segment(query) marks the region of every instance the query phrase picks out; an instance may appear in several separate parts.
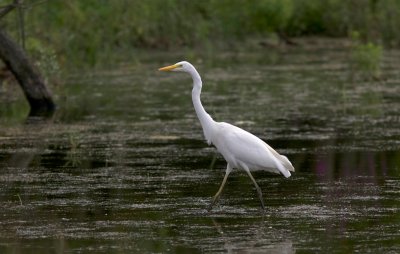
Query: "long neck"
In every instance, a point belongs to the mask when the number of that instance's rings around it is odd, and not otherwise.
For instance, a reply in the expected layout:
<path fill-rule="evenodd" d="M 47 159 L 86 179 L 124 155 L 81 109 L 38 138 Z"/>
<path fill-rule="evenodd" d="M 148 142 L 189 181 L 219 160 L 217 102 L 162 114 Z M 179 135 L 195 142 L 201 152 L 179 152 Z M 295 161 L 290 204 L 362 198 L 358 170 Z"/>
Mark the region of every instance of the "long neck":
<path fill-rule="evenodd" d="M 202 127 L 206 139 L 209 144 L 211 144 L 211 139 L 212 133 L 213 127 L 214 129 L 215 122 L 209 114 L 207 113 L 202 105 L 200 98 L 201 91 L 202 87 L 202 83 L 201 78 L 197 71 L 193 68 L 193 69 L 190 73 L 192 77 L 193 81 L 192 99 L 195 110 Z"/>

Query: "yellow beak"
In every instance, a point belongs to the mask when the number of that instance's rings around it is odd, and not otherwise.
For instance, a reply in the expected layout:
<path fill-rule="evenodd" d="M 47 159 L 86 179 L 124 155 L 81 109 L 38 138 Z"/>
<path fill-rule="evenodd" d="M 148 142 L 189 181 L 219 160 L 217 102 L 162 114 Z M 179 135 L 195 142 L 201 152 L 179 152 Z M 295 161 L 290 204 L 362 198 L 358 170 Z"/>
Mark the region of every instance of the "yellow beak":
<path fill-rule="evenodd" d="M 160 68 L 159 67 L 159 71 L 170 71 L 180 66 L 176 64 L 168 66 Z"/>

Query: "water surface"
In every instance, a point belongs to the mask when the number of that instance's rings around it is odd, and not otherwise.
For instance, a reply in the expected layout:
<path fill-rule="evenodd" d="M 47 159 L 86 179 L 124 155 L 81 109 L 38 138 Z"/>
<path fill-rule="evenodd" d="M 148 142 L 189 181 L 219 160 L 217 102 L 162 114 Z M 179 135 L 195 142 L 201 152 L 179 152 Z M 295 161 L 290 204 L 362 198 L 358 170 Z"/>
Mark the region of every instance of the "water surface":
<path fill-rule="evenodd" d="M 392 51 L 385 54 L 380 81 L 363 76 L 349 69 L 348 48 L 303 46 L 281 50 L 257 49 L 217 54 L 211 59 L 191 54 L 156 53 L 143 58 L 140 65 L 122 65 L 110 70 L 69 75 L 62 95 L 57 96 L 60 107 L 53 119 L 42 121 L 13 120 L 13 116 L 3 113 L 0 131 L 0 197 L 2 209 L 0 216 L 0 253 L 61 253 L 65 252 L 94 253 L 175 253 L 232 252 L 271 253 L 348 252 L 400 253 L 400 116 L 400 61 L 400 52 Z M 201 129 L 191 104 L 191 79 L 185 74 L 156 72 L 158 67 L 173 63 L 188 57 L 198 67 L 204 82 L 202 98 L 206 110 L 218 121 L 230 122 L 259 136 L 291 160 L 297 171 L 289 179 L 264 172 L 255 172 L 254 176 L 262 189 L 267 209 L 262 214 L 256 193 L 250 180 L 244 172 L 232 172 L 219 202 L 210 213 L 206 209 L 224 176 L 225 162 L 215 149 L 204 142 Z"/>

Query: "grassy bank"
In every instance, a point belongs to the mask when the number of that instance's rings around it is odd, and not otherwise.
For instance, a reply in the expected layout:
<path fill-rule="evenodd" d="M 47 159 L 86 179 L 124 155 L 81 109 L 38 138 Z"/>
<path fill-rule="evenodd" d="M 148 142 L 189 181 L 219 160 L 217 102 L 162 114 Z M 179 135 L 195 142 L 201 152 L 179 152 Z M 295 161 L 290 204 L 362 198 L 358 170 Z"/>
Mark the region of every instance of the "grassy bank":
<path fill-rule="evenodd" d="M 251 37 L 263 37 L 275 34 L 293 37 L 313 35 L 339 37 L 347 37 L 357 31 L 361 40 L 389 47 L 398 47 L 400 43 L 400 1 L 396 0 L 269 0 L 248 1 L 242 0 L 204 0 L 198 1 L 176 0 L 120 0 L 116 1 L 100 0 L 52 0 L 24 10 L 27 46 L 42 55 L 45 50 L 49 56 L 56 55 L 60 64 L 92 66 L 109 61 L 117 61 L 126 57 L 126 51 L 132 56 L 136 50 L 143 48 L 174 49 L 182 47 L 220 47 L 239 43 Z M 18 30 L 17 11 L 1 20 L 2 25 L 16 36 Z M 26 0 L 25 4 L 29 6 L 40 1 Z"/>

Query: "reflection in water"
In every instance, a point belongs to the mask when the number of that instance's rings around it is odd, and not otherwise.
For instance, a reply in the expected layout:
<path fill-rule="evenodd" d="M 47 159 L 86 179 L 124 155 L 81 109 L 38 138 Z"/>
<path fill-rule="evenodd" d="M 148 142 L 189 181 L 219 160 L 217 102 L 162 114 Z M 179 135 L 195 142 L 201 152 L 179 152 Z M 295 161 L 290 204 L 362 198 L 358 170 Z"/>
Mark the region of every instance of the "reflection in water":
<path fill-rule="evenodd" d="M 31 162 L 34 158 L 35 154 L 34 152 L 17 152 L 13 154 L 12 154 L 8 160 L 6 164 L 7 165 L 11 167 L 20 168 L 25 168 L 29 166 Z"/>
<path fill-rule="evenodd" d="M 265 225 L 261 220 L 258 227 L 253 229 L 252 234 L 248 236 L 244 239 L 236 236 L 230 236 L 229 233 L 225 233 L 220 223 L 218 223 L 216 219 L 212 218 L 212 221 L 216 229 L 220 236 L 219 238 L 224 242 L 224 249 L 225 253 L 237 253 L 238 251 L 241 253 L 255 253 L 290 254 L 295 253 L 295 249 L 293 247 L 292 241 L 284 236 L 279 235 L 279 231 L 274 233 L 275 230 L 270 227 L 265 227 Z"/>
<path fill-rule="evenodd" d="M 257 252 L 270 253 L 318 252 L 324 253 L 379 252 L 399 252 L 400 195 L 400 130 L 398 113 L 400 108 L 399 82 L 395 72 L 382 73 L 388 80 L 375 85 L 359 81 L 348 82 L 343 53 L 330 50 L 321 58 L 320 52 L 288 51 L 282 54 L 279 63 L 269 64 L 260 54 L 234 55 L 242 61 L 229 62 L 229 68 L 217 68 L 225 65 L 226 58 L 216 61 L 210 69 L 207 64 L 200 66 L 204 74 L 204 104 L 216 120 L 232 122 L 262 138 L 288 156 L 297 170 L 289 180 L 263 172 L 254 173 L 263 192 L 268 213 L 262 218 L 252 184 L 244 172 L 232 172 L 219 205 L 210 214 L 205 210 L 222 179 L 225 162 L 215 151 L 204 143 L 199 125 L 191 108 L 190 93 L 185 77 L 155 77 L 156 68 L 160 63 L 149 63 L 125 73 L 102 72 L 84 80 L 81 75 L 70 78 L 66 90 L 66 98 L 50 124 L 38 123 L 25 124 L 25 120 L 1 121 L 0 136 L 0 201 L 2 205 L 0 220 L 0 253 L 122 252 L 151 253 Z M 250 79 L 243 79 L 244 72 Z"/>
<path fill-rule="evenodd" d="M 396 160 L 399 156 L 398 152 L 373 152 L 370 151 L 366 152 L 359 152 L 331 153 L 324 155 L 319 155 L 318 160 L 315 166 L 315 171 L 321 180 L 333 180 L 354 178 L 360 176 L 369 176 L 369 179 L 377 179 L 383 176 L 391 175 L 395 175 L 396 168 L 398 164 Z M 391 170 L 394 172 L 387 172 Z"/>
<path fill-rule="evenodd" d="M 299 154 L 293 156 L 299 164 L 307 165 L 308 170 L 311 170 L 317 177 L 318 181 L 329 181 L 353 179 L 360 177 L 366 177 L 371 180 L 376 181 L 386 176 L 398 176 L 398 169 L 399 165 L 400 151 L 379 152 L 371 151 L 347 151 L 343 152 L 327 151 L 320 154 L 307 154 L 303 155 Z"/>

